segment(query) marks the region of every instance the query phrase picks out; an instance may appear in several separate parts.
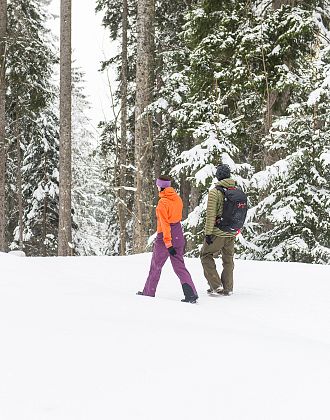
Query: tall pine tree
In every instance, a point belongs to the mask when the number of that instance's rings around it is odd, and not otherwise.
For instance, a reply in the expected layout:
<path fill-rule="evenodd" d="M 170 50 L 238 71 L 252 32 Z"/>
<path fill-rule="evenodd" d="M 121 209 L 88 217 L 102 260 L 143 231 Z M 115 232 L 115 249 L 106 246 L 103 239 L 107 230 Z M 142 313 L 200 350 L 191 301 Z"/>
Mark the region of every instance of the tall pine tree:
<path fill-rule="evenodd" d="M 41 200 L 40 189 L 46 173 L 53 174 L 58 165 L 56 145 L 57 133 L 57 121 L 53 111 L 53 104 L 55 96 L 55 90 L 51 83 L 52 73 L 56 58 L 49 34 L 44 25 L 47 18 L 44 8 L 37 1 L 13 0 L 8 5 L 8 47 L 6 76 L 8 87 L 6 100 L 7 118 L 8 152 L 7 177 L 7 194 L 8 236 L 12 248 L 23 247 L 32 255 L 39 255 L 44 253 L 44 244 L 42 238 L 42 225 L 46 221 L 39 215 L 49 206 Z M 51 225 L 48 231 L 55 233 L 57 222 L 56 218 L 51 222 L 46 222 Z M 40 201 L 38 210 L 35 201 Z M 56 206 L 52 208 L 57 214 Z"/>
<path fill-rule="evenodd" d="M 277 159 L 261 172 L 256 173 L 252 179 L 252 187 L 256 188 L 260 200 L 250 213 L 254 224 L 250 239 L 253 245 L 250 251 L 246 253 L 249 257 L 283 261 L 295 261 L 311 263 L 330 263 L 330 225 L 328 219 L 330 200 L 329 151 L 330 147 L 329 128 L 329 115 L 330 39 L 327 27 L 327 10 L 321 4 L 312 2 L 308 5 L 298 5 L 294 7 L 283 7 L 273 12 L 269 10 L 265 18 L 273 23 L 275 35 L 273 45 L 276 50 L 277 60 L 290 65 L 282 65 L 280 76 L 273 81 L 273 88 L 279 92 L 286 91 L 285 107 L 274 116 L 269 135 L 264 138 L 264 145 Z"/>

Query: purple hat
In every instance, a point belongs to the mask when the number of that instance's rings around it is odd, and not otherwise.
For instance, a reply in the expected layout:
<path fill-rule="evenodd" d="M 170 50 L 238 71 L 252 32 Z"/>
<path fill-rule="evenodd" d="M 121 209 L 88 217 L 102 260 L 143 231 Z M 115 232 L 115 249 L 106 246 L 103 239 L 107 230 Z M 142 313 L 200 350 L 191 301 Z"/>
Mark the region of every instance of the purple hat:
<path fill-rule="evenodd" d="M 157 179 L 156 182 L 156 186 L 160 187 L 161 188 L 166 188 L 171 186 L 171 181 L 167 180 Z"/>

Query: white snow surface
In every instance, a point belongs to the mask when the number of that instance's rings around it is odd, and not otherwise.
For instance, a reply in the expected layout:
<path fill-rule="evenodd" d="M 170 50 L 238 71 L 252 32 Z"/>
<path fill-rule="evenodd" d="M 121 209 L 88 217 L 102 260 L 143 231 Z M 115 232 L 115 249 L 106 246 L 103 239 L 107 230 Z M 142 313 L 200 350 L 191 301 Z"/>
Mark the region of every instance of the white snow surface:
<path fill-rule="evenodd" d="M 199 259 L 185 259 L 201 296 L 197 305 L 181 303 L 181 287 L 169 264 L 165 265 L 156 298 L 136 296 L 135 292 L 142 289 L 149 268 L 150 254 L 125 257 L 23 258 L 0 254 L 1 269 L 0 288 L 0 420 L 198 420 L 202 419 L 243 420 L 328 420 L 330 416 L 329 394 L 330 384 L 330 267 L 326 266 L 286 263 L 236 261 L 235 276 L 235 294 L 229 297 L 208 297 Z"/>

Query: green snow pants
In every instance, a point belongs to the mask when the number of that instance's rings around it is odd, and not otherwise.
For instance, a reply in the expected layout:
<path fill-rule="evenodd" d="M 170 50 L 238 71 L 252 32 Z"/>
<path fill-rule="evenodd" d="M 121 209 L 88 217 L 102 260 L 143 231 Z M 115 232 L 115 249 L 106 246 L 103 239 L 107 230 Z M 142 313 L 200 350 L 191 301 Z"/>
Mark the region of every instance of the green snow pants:
<path fill-rule="evenodd" d="M 212 235 L 213 242 L 209 245 L 205 240 L 201 251 L 200 256 L 205 276 L 211 289 L 216 289 L 222 284 L 225 292 L 233 292 L 233 281 L 234 259 L 234 245 L 235 237 L 220 237 Z M 222 255 L 223 270 L 220 278 L 216 268 L 216 266 L 214 258 L 220 255 Z"/>

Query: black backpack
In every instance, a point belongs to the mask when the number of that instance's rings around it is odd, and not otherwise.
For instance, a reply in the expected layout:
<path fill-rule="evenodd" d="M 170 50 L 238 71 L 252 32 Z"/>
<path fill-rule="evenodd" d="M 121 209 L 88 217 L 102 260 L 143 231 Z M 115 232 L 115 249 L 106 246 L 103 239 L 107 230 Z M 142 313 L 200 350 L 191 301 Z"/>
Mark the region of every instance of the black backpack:
<path fill-rule="evenodd" d="M 224 195 L 223 213 L 216 218 L 215 226 L 223 231 L 228 232 L 235 232 L 239 230 L 243 227 L 246 218 L 248 206 L 246 194 L 241 190 L 235 187 L 226 188 L 218 185 L 217 184 L 216 189 L 222 192 Z"/>

